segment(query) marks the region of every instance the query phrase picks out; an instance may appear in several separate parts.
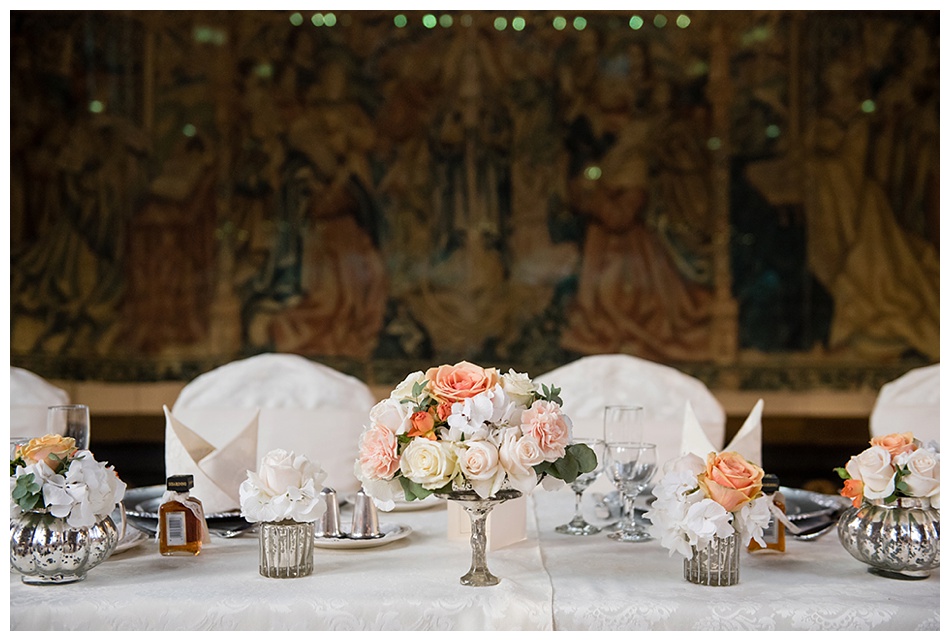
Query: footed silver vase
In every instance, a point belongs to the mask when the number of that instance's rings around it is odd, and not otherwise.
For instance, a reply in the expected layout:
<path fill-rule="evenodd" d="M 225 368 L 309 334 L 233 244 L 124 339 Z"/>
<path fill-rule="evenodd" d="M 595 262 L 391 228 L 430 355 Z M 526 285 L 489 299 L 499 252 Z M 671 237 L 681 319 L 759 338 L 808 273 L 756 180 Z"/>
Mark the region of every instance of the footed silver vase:
<path fill-rule="evenodd" d="M 866 499 L 859 508 L 851 507 L 842 514 L 837 525 L 839 538 L 844 548 L 855 558 L 870 566 L 867 571 L 884 577 L 913 580 L 927 578 L 933 569 L 939 568 L 939 510 L 933 509 L 928 498 L 899 498 L 892 503 Z"/>
<path fill-rule="evenodd" d="M 460 584 L 475 587 L 491 586 L 499 583 L 500 579 L 489 571 L 487 565 L 486 552 L 487 546 L 486 523 L 489 514 L 495 506 L 509 500 L 518 498 L 522 494 L 519 490 L 505 489 L 488 498 L 482 498 L 475 491 L 463 490 L 437 495 L 456 502 L 469 514 L 471 522 L 472 563 L 468 572 L 460 578 Z"/>
<path fill-rule="evenodd" d="M 13 569 L 20 573 L 24 584 L 62 584 L 82 581 L 89 570 L 101 563 L 111 555 L 119 540 L 119 533 L 110 516 L 106 516 L 90 527 L 70 527 L 64 518 L 57 518 L 44 511 L 30 511 L 10 519 L 10 558 Z"/>

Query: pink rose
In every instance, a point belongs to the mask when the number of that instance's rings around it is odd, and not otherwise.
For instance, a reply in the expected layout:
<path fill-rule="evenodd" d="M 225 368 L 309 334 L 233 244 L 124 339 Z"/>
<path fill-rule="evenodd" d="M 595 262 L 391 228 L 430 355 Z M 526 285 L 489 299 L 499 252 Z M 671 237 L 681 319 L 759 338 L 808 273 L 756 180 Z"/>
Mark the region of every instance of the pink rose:
<path fill-rule="evenodd" d="M 874 437 L 870 441 L 870 445 L 875 446 L 882 447 L 888 451 L 893 457 L 906 452 L 911 452 L 917 449 L 914 438 L 912 433 L 908 432 L 906 433 L 895 433 L 887 435 Z"/>
<path fill-rule="evenodd" d="M 566 448 L 570 441 L 570 427 L 569 420 L 561 411 L 560 406 L 552 402 L 537 399 L 521 416 L 521 428 L 524 435 L 532 437 L 536 441 L 545 461 L 554 461 L 564 456 Z"/>
<path fill-rule="evenodd" d="M 399 470 L 399 458 L 397 452 L 397 440 L 395 434 L 384 426 L 375 425 L 363 432 L 360 438 L 358 463 L 364 478 L 375 479 L 389 479 Z"/>
<path fill-rule="evenodd" d="M 760 495 L 764 473 L 762 468 L 745 460 L 741 455 L 735 452 L 724 452 L 720 454 L 713 452 L 707 456 L 705 472 L 699 477 L 700 486 L 706 495 L 729 512 L 733 512 Z"/>
<path fill-rule="evenodd" d="M 452 365 L 443 365 L 436 368 L 430 368 L 425 375 L 430 382 L 429 392 L 442 403 L 455 403 L 473 397 L 494 387 L 498 382 L 498 373 L 494 368 L 486 369 L 465 361 Z"/>

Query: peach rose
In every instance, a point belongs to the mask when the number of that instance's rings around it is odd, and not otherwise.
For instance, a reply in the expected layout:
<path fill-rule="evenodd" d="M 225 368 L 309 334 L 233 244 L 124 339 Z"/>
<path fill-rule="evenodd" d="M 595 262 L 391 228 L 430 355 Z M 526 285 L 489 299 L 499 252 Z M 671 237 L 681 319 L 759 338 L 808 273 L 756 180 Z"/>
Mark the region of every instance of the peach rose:
<path fill-rule="evenodd" d="M 430 440 L 436 440 L 436 436 L 434 432 L 434 428 L 435 422 L 433 416 L 429 412 L 423 411 L 417 411 L 410 416 L 411 429 L 407 432 L 409 437 L 415 437 L 419 436 L 424 437 Z"/>
<path fill-rule="evenodd" d="M 728 511 L 733 512 L 760 495 L 764 473 L 762 468 L 745 460 L 741 455 L 735 452 L 724 452 L 720 454 L 713 452 L 707 456 L 705 472 L 700 476 L 699 482 L 706 495 Z"/>
<path fill-rule="evenodd" d="M 871 446 L 879 446 L 889 451 L 892 457 L 906 452 L 910 452 L 917 449 L 914 438 L 912 433 L 908 432 L 904 433 L 895 433 L 887 435 L 874 437 L 870 441 Z"/>
<path fill-rule="evenodd" d="M 443 365 L 436 368 L 430 368 L 425 375 L 430 382 L 429 389 L 430 393 L 441 402 L 455 403 L 473 397 L 494 387 L 498 382 L 498 373 L 494 368 L 486 369 L 465 361 L 452 365 Z"/>
<path fill-rule="evenodd" d="M 864 482 L 858 479 L 849 479 L 844 481 L 844 487 L 840 492 L 841 496 L 851 499 L 854 507 L 860 507 L 863 501 L 864 489 Z"/>
<path fill-rule="evenodd" d="M 437 415 L 441 421 L 445 422 L 452 413 L 452 402 L 444 402 L 436 405 L 436 411 Z"/>
<path fill-rule="evenodd" d="M 397 439 L 395 434 L 384 426 L 375 425 L 363 432 L 360 438 L 358 464 L 363 478 L 372 479 L 390 479 L 399 468 L 399 458 L 397 452 Z"/>
<path fill-rule="evenodd" d="M 56 434 L 47 434 L 47 435 L 33 439 L 19 450 L 20 455 L 28 464 L 43 462 L 52 470 L 56 471 L 62 461 L 77 450 L 74 439 Z"/>
<path fill-rule="evenodd" d="M 555 461 L 564 455 L 571 436 L 569 419 L 561 411 L 560 406 L 552 402 L 540 400 L 534 402 L 530 408 L 522 413 L 521 420 L 521 429 L 524 435 L 531 437 L 536 441 L 545 461 Z"/>

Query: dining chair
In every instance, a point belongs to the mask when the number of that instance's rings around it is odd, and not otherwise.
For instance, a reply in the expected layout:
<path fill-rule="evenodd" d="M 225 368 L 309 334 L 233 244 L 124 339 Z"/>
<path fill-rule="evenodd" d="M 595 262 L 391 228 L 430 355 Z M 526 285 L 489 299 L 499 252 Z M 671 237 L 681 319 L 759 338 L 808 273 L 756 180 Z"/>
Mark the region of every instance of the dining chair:
<path fill-rule="evenodd" d="M 535 383 L 560 386 L 564 410 L 574 424 L 574 436 L 602 436 L 604 407 L 608 405 L 639 405 L 644 407 L 644 441 L 656 443 L 659 468 L 665 462 L 680 455 L 684 419 L 687 401 L 691 403 L 695 414 L 710 442 L 718 449 L 724 445 L 726 416 L 723 407 L 702 381 L 672 367 L 626 354 L 603 354 L 584 357 L 534 378 Z"/>
<path fill-rule="evenodd" d="M 924 443 L 933 441 L 939 444 L 940 438 L 940 367 L 939 363 L 932 365 L 913 369 L 898 378 L 882 385 L 870 415 L 869 429 L 871 437 L 894 433 L 911 432 Z"/>
<path fill-rule="evenodd" d="M 257 418 L 256 467 L 267 452 L 278 448 L 307 456 L 320 464 L 327 473 L 325 485 L 334 488 L 341 496 L 358 491 L 359 483 L 354 472 L 360 433 L 376 401 L 369 387 L 359 379 L 295 354 L 266 353 L 229 363 L 198 376 L 182 389 L 171 410 L 175 419 L 213 446 L 225 446 Z M 173 434 L 172 420 L 166 422 L 166 472 L 170 472 L 186 453 L 178 444 L 178 434 Z"/>
<path fill-rule="evenodd" d="M 37 374 L 26 369 L 10 366 L 10 438 L 20 437 L 31 438 L 44 435 L 47 431 L 47 419 L 48 407 L 69 404 L 70 400 L 69 395 L 66 391 L 57 387 Z"/>

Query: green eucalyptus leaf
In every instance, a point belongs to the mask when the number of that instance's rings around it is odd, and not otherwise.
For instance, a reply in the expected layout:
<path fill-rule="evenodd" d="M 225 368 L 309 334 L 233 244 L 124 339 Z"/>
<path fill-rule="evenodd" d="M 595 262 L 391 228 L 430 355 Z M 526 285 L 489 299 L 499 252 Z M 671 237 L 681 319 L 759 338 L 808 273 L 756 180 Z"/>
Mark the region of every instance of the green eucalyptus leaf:
<path fill-rule="evenodd" d="M 846 480 L 850 480 L 851 476 L 844 467 L 838 467 L 833 469 L 838 475 L 841 479 Z"/>
<path fill-rule="evenodd" d="M 564 456 L 554 462 L 554 469 L 552 475 L 568 483 L 572 483 L 577 477 L 579 473 L 580 467 L 577 460 L 569 451 Z"/>
<path fill-rule="evenodd" d="M 597 466 L 597 460 L 596 455 L 592 449 L 585 444 L 579 443 L 568 446 L 567 450 L 577 461 L 579 468 L 581 474 L 593 471 Z"/>

